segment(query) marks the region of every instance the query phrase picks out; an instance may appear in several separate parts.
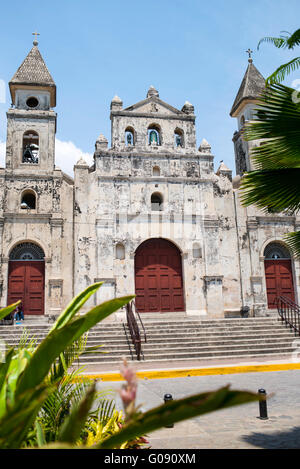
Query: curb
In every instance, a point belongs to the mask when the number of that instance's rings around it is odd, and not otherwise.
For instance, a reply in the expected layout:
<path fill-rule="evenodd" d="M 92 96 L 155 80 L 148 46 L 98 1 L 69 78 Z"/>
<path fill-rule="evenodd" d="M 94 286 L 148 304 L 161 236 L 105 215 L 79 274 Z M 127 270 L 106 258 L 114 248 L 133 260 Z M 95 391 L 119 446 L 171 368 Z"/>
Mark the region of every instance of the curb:
<path fill-rule="evenodd" d="M 285 363 L 283 364 L 255 365 L 232 366 L 201 368 L 181 369 L 153 370 L 137 371 L 136 374 L 139 379 L 163 379 L 185 377 L 232 374 L 258 372 L 286 371 L 289 370 L 300 370 L 300 363 Z M 123 381 L 124 379 L 121 374 L 116 372 L 111 373 L 102 372 L 104 373 L 85 373 L 80 376 L 87 378 L 104 381 Z"/>

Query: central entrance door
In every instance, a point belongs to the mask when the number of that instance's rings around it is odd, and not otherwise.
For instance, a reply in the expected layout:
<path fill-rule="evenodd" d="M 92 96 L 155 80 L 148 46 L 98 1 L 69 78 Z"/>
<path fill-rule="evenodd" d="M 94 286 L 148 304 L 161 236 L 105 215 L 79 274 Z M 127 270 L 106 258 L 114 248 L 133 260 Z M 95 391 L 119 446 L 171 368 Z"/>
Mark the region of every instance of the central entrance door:
<path fill-rule="evenodd" d="M 8 292 L 7 305 L 11 304 L 20 300 L 22 301 L 23 309 L 25 315 L 44 315 L 44 298 L 45 276 L 45 262 L 41 259 L 45 256 L 40 248 L 30 243 L 25 243 L 16 247 L 12 252 L 10 256 L 8 278 Z"/>
<path fill-rule="evenodd" d="M 139 246 L 136 252 L 135 259 L 135 275 L 136 305 L 139 312 L 173 312 L 185 310 L 184 303 L 182 269 L 181 254 L 177 247 L 169 241 L 159 238 L 155 238 L 146 241 Z"/>

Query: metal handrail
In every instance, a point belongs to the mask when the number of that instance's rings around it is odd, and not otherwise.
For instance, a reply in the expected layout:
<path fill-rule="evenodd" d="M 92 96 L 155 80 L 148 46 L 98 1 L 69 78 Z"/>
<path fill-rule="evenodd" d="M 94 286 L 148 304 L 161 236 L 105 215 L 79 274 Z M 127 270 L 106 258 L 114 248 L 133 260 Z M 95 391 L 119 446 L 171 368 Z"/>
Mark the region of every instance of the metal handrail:
<path fill-rule="evenodd" d="M 132 302 L 126 305 L 126 309 L 127 323 L 130 333 L 131 337 L 136 353 L 137 359 L 140 360 L 142 352 L 141 339 L 140 333 L 138 325 L 132 306 Z"/>
<path fill-rule="evenodd" d="M 147 337 L 145 328 L 142 320 L 140 316 L 139 312 L 136 307 L 136 304 L 134 300 L 132 300 L 132 305 L 134 306 L 135 314 L 137 315 L 143 329 L 144 335 L 144 342 L 147 343 Z"/>
<path fill-rule="evenodd" d="M 290 328 L 294 330 L 296 334 L 300 335 L 300 307 L 294 302 L 288 298 L 283 296 L 279 296 L 274 300 L 277 306 L 277 310 L 282 322 L 285 322 L 285 324 L 290 326 Z"/>

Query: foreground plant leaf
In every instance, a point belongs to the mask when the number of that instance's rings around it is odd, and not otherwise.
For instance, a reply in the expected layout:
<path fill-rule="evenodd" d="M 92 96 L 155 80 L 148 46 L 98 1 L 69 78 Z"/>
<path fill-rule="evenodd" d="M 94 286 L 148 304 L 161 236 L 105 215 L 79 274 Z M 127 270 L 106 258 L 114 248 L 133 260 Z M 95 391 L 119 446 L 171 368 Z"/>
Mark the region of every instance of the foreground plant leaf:
<path fill-rule="evenodd" d="M 52 364 L 55 360 L 63 351 L 92 327 L 129 302 L 134 296 L 128 296 L 111 300 L 103 303 L 95 307 L 83 316 L 68 323 L 64 326 L 49 333 L 49 334 L 37 348 L 28 364 L 19 379 L 16 390 L 16 397 L 28 389 L 34 388 L 40 384 L 47 375 L 51 368 Z"/>
<path fill-rule="evenodd" d="M 86 302 L 100 287 L 104 282 L 99 282 L 94 284 L 93 284 L 88 287 L 74 298 L 60 315 L 53 326 L 51 330 L 58 329 L 62 327 L 68 323 L 77 313 L 80 309 Z"/>
<path fill-rule="evenodd" d="M 116 434 L 106 439 L 100 444 L 92 447 L 102 449 L 115 449 L 120 447 L 125 441 L 129 441 L 149 433 L 166 426 L 177 423 L 184 420 L 202 415 L 206 413 L 234 406 L 259 400 L 259 396 L 249 392 L 230 390 L 228 386 L 213 392 L 203 393 L 179 400 L 173 401 L 139 415 L 135 419 Z"/>
<path fill-rule="evenodd" d="M 4 308 L 0 310 L 0 320 L 4 319 L 5 317 L 15 310 L 18 304 L 20 304 L 20 301 L 17 302 Z"/>
<path fill-rule="evenodd" d="M 62 428 L 57 441 L 64 443 L 69 443 L 74 444 L 80 436 L 81 431 L 84 426 L 86 422 L 87 417 L 90 411 L 93 404 L 96 392 L 96 384 L 94 383 L 87 392 L 82 401 L 74 408 L 69 416 L 66 420 Z"/>
<path fill-rule="evenodd" d="M 43 403 L 46 399 L 52 388 L 42 385 L 35 389 L 30 389 L 20 396 L 13 406 L 9 408 L 3 417 L 0 421 L 0 449 L 16 449 L 20 448 L 25 439 L 27 434 L 35 419 Z"/>

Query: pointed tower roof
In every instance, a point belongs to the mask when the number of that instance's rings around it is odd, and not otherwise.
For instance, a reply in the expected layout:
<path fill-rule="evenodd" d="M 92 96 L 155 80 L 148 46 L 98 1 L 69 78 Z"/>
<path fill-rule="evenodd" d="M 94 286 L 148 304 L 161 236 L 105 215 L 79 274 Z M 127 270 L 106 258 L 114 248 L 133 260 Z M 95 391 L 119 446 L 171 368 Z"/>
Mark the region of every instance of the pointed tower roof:
<path fill-rule="evenodd" d="M 53 108 L 56 104 L 56 85 L 49 71 L 37 46 L 37 41 L 34 41 L 34 45 L 23 62 L 18 69 L 9 83 L 9 85 L 13 101 L 14 103 L 15 93 L 15 89 L 22 87 L 36 87 L 50 91 L 51 97 L 51 105 Z"/>
<path fill-rule="evenodd" d="M 265 79 L 254 65 L 252 58 L 248 58 L 248 66 L 240 87 L 231 110 L 230 115 L 232 117 L 236 117 L 238 111 L 241 104 L 246 100 L 255 101 L 264 89 L 265 87 Z"/>

